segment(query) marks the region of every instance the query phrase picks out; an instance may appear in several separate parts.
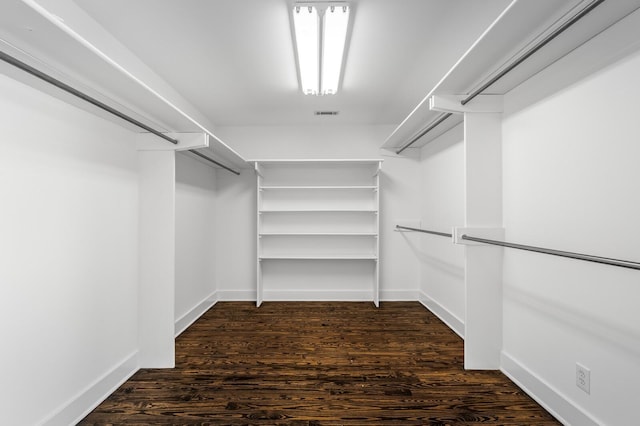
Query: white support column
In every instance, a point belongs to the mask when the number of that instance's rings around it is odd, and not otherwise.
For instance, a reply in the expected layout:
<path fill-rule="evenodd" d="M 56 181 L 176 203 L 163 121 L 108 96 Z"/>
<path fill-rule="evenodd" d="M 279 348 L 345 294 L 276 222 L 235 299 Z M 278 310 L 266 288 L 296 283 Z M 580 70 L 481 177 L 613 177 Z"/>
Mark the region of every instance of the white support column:
<path fill-rule="evenodd" d="M 175 151 L 202 148 L 209 146 L 209 136 L 204 133 L 172 133 L 168 135 L 180 142 L 175 146 L 152 134 L 142 133 L 137 136 L 139 184 L 139 290 L 138 294 L 139 322 L 139 363 L 141 368 L 170 368 L 175 366 L 175 350 L 174 346 L 175 330 L 175 231 L 176 227 L 175 204 Z"/>
<path fill-rule="evenodd" d="M 263 275 L 261 255 L 262 251 L 262 247 L 260 231 L 262 220 L 261 214 L 262 204 L 262 183 L 263 177 L 261 165 L 255 161 L 254 166 L 256 174 L 257 183 L 256 218 L 256 229 L 258 230 L 256 238 L 256 252 L 257 256 L 256 261 L 256 274 L 257 272 L 256 281 L 256 306 L 260 307 L 263 302 Z"/>
<path fill-rule="evenodd" d="M 138 151 L 139 185 L 139 288 L 138 296 L 139 320 L 139 362 L 141 368 L 169 368 L 175 366 L 174 339 L 175 236 L 175 151 L 171 150 Z"/>
<path fill-rule="evenodd" d="M 434 96 L 430 101 L 431 108 L 435 110 L 460 113 L 464 113 L 465 199 L 465 227 L 455 230 L 455 241 L 465 245 L 465 332 L 464 365 L 466 369 L 499 369 L 502 344 L 502 248 L 488 245 L 463 242 L 459 237 L 465 233 L 471 236 L 500 239 L 503 233 L 502 224 L 502 143 L 501 139 L 502 127 L 502 96 L 483 95 L 464 106 L 460 105 L 459 96 Z"/>
<path fill-rule="evenodd" d="M 502 248 L 494 246 L 480 245 L 466 245 L 465 266 L 466 305 L 465 312 L 465 345 L 464 364 L 466 369 L 499 369 L 502 344 Z M 502 113 L 491 113 L 466 112 L 464 116 L 465 150 L 465 227 L 502 228 L 502 178 L 501 131 Z"/>

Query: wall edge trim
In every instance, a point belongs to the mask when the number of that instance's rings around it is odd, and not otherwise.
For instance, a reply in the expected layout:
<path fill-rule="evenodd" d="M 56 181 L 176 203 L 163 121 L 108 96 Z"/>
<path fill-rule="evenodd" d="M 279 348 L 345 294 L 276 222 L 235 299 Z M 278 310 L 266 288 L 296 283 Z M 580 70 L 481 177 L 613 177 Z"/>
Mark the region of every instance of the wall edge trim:
<path fill-rule="evenodd" d="M 174 337 L 176 338 L 203 315 L 207 311 L 218 302 L 218 292 L 214 291 L 179 318 L 175 320 L 174 331 Z"/>
<path fill-rule="evenodd" d="M 436 301 L 432 299 L 423 291 L 418 291 L 418 301 L 426 308 L 434 314 L 459 336 L 464 340 L 465 325 L 464 321 L 459 318 L 446 308 Z"/>
<path fill-rule="evenodd" d="M 218 302 L 233 301 L 249 301 L 256 302 L 256 290 L 218 290 L 217 293 Z"/>
<path fill-rule="evenodd" d="M 277 297 L 279 301 L 307 301 L 311 302 L 316 301 L 373 301 L 371 294 L 367 291 L 347 291 L 343 292 L 325 291 L 290 291 L 277 291 L 265 292 L 265 295 Z M 390 291 L 380 291 L 380 302 L 407 301 L 418 301 L 418 292 L 413 290 L 390 290 Z M 255 291 L 249 291 L 224 290 L 216 292 L 217 302 L 230 301 L 256 301 Z"/>
<path fill-rule="evenodd" d="M 414 290 L 380 290 L 380 302 L 411 302 L 418 301 L 418 292 Z"/>
<path fill-rule="evenodd" d="M 118 388 L 139 370 L 138 355 L 137 349 L 84 389 L 62 405 L 44 420 L 39 424 L 50 426 L 76 424 L 92 411 Z"/>
<path fill-rule="evenodd" d="M 604 423 L 597 420 L 574 402 L 545 381 L 545 380 L 533 372 L 506 352 L 502 350 L 501 355 L 501 364 L 500 371 L 558 420 L 565 425 L 599 426 Z"/>
<path fill-rule="evenodd" d="M 347 302 L 373 302 L 373 294 L 369 291 L 329 291 L 321 290 L 299 291 L 284 290 L 280 291 L 264 291 L 264 301 L 292 301 L 309 302 L 324 301 Z"/>

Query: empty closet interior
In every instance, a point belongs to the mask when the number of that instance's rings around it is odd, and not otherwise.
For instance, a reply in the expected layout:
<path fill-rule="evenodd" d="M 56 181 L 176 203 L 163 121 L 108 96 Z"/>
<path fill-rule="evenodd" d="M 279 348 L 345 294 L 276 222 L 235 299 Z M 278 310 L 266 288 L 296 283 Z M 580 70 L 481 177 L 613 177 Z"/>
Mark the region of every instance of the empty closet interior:
<path fill-rule="evenodd" d="M 631 423 L 640 375 L 639 280 L 640 250 L 637 100 L 640 96 L 640 0 L 508 0 L 296 2 L 282 0 L 190 1 L 6 0 L 0 7 L 0 260 L 0 309 L 5 350 L 2 354 L 2 417 L 6 424 L 75 424 L 140 368 L 173 368 L 175 338 L 221 301 L 246 301 L 261 309 L 269 302 L 365 302 L 377 307 L 394 302 L 418 301 L 464 340 L 464 367 L 469 370 L 500 370 L 563 424 L 624 425 Z M 336 90 L 324 76 L 309 90 L 296 62 L 305 55 L 295 36 L 294 14 L 312 10 L 320 10 L 317 25 L 324 27 L 327 14 L 346 13 L 349 26 Z"/>

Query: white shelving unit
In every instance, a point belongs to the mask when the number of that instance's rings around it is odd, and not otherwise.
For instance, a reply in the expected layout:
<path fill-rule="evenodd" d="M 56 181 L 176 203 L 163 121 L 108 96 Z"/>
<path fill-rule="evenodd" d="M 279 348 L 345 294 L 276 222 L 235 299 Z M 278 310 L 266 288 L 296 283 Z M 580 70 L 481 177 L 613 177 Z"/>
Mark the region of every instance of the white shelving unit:
<path fill-rule="evenodd" d="M 382 160 L 254 160 L 257 182 L 257 306 L 265 300 L 371 300 L 379 306 L 379 176 Z"/>

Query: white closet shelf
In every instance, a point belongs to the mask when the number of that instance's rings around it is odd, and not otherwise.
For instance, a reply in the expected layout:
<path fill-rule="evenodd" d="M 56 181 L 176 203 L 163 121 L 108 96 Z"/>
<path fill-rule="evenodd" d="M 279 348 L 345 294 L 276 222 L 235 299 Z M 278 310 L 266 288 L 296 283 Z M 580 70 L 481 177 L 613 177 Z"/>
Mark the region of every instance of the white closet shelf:
<path fill-rule="evenodd" d="M 198 148 L 198 152 L 235 169 L 247 169 L 246 160 L 212 132 L 214 127 L 210 119 L 192 104 L 125 46 L 115 42 L 114 36 L 99 25 L 74 1 L 37 2 L 33 1 L 3 1 L 2 5 L 0 50 L 43 73 L 121 113 L 163 133 L 172 134 L 204 133 L 209 135 L 209 146 Z M 44 86 L 27 73 L 15 73 L 11 74 L 24 83 L 35 87 L 76 106 L 138 133 L 147 133 L 129 122 L 53 86 Z M 24 28 L 37 28 L 37 36 L 27 36 Z M 188 153 L 209 165 L 213 163 Z M 2 63 L 3 71 L 10 65 Z M 180 147 L 181 152 L 190 152 Z"/>
<path fill-rule="evenodd" d="M 263 255 L 259 256 L 259 260 L 377 260 L 377 256 L 372 254 L 365 254 L 343 255 L 330 254 L 326 255 L 307 255 L 285 254 L 278 254 L 276 255 Z"/>
<path fill-rule="evenodd" d="M 264 165 L 286 166 L 287 165 L 319 165 L 332 167 L 338 167 L 341 165 L 370 165 L 384 160 L 377 158 L 372 158 L 370 159 L 248 159 L 247 162 L 252 163 L 260 163 Z"/>
<path fill-rule="evenodd" d="M 345 232 L 263 232 L 258 234 L 261 236 L 335 236 L 372 237 L 376 237 L 379 235 L 376 233 L 367 233 Z"/>
<path fill-rule="evenodd" d="M 257 177 L 257 306 L 261 304 L 265 296 L 281 289 L 298 289 L 302 291 L 315 291 L 326 280 L 333 281 L 338 274 L 346 287 L 358 288 L 364 283 L 369 282 L 374 305 L 379 305 L 379 193 L 381 160 L 346 159 L 342 160 L 256 160 L 254 166 Z"/>
<path fill-rule="evenodd" d="M 415 107 L 412 111 L 388 137 L 381 148 L 395 151 L 417 136 L 440 116 L 440 111 L 431 110 L 429 99 L 435 95 L 468 95 L 510 64 L 512 60 L 543 39 L 587 2 L 582 0 L 571 0 L 562 2 L 522 1 L 512 1 L 505 9 Z M 510 73 L 487 89 L 486 94 L 503 95 L 555 62 L 638 8 L 637 1 L 606 1 L 583 19 L 590 21 L 587 25 L 574 25 L 515 68 Z M 462 122 L 462 114 L 453 114 L 430 132 L 416 140 L 411 146 L 415 148 L 423 146 Z"/>
<path fill-rule="evenodd" d="M 257 211 L 260 213 L 333 213 L 331 212 L 340 213 L 368 213 L 377 214 L 378 212 L 377 210 L 369 209 L 265 209 Z"/>
<path fill-rule="evenodd" d="M 263 190 L 377 190 L 377 187 L 372 185 L 370 186 L 356 186 L 336 185 L 331 186 L 262 186 L 258 189 Z"/>

